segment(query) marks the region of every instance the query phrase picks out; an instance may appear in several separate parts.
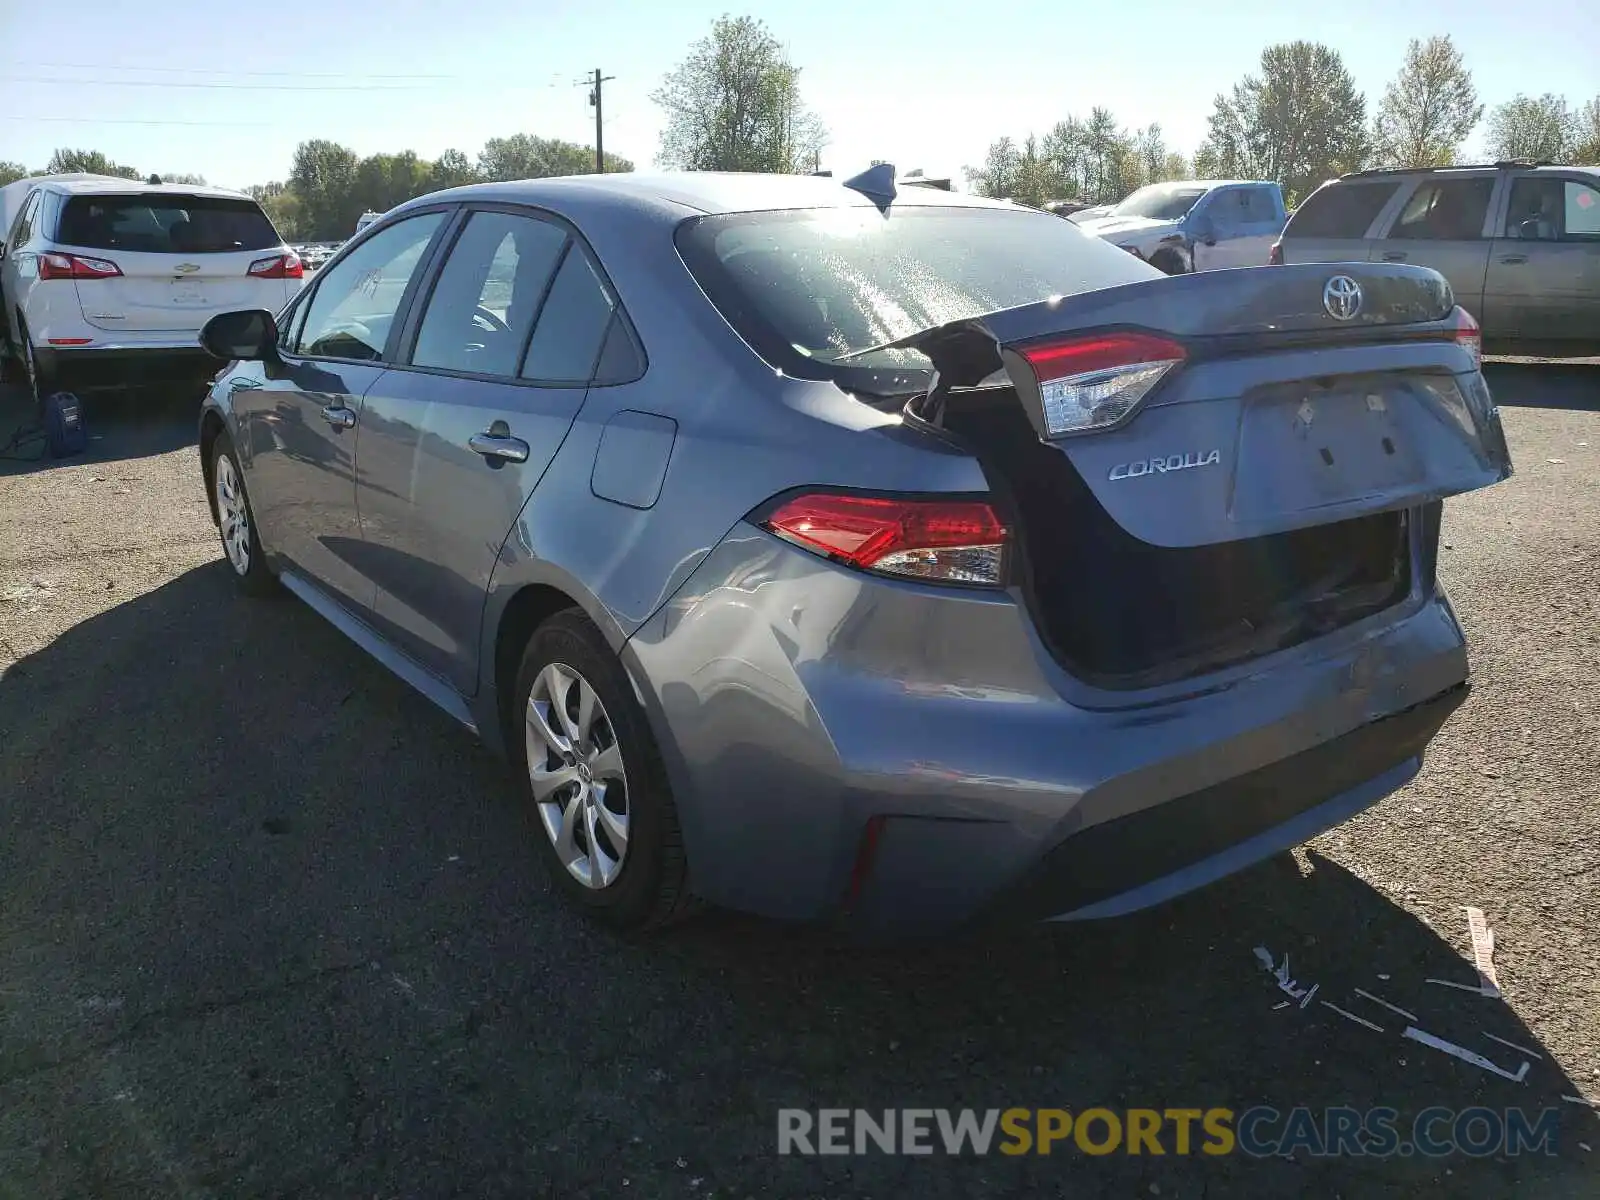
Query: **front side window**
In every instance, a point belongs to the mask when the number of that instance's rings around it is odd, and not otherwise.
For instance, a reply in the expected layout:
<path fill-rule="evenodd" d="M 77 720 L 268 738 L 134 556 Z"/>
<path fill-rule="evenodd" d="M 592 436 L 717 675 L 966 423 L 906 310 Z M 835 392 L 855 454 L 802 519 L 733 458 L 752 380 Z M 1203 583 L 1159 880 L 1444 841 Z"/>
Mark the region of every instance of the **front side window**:
<path fill-rule="evenodd" d="M 308 305 L 297 344 L 299 353 L 309 356 L 372 361 L 380 359 L 405 292 L 445 214 L 433 212 L 402 220 L 371 236 L 323 274 Z"/>
<path fill-rule="evenodd" d="M 1395 239 L 1418 240 L 1467 240 L 1480 238 L 1495 180 L 1487 178 L 1428 181 L 1421 183 L 1406 203 L 1388 236 Z"/>
<path fill-rule="evenodd" d="M 412 360 L 413 365 L 474 373 L 514 377 L 542 298 L 567 238 L 565 230 L 547 221 L 495 212 L 474 213 L 449 253 L 422 320 Z"/>
<path fill-rule="evenodd" d="M 1530 176 L 1517 179 L 1513 186 L 1506 216 L 1505 237 L 1535 240 L 1567 240 L 1586 241 L 1600 239 L 1600 189 L 1575 180 L 1547 177 Z"/>
<path fill-rule="evenodd" d="M 276 249 L 282 241 L 258 204 L 246 198 L 210 197 L 165 194 L 101 195 L 70 196 L 60 214 L 57 240 L 64 245 L 97 250 L 188 255 Z"/>

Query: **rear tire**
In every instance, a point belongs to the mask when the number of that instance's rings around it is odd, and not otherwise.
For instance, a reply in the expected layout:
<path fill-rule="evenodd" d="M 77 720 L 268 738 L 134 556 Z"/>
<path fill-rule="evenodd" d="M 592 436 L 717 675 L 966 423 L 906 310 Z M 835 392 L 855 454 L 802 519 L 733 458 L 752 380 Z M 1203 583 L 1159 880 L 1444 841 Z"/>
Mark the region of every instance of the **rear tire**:
<path fill-rule="evenodd" d="M 45 399 L 59 389 L 57 372 L 42 365 L 38 360 L 25 322 L 19 315 L 18 323 L 21 345 L 17 348 L 22 364 L 25 382 L 31 396 L 35 418 L 39 420 L 43 419 Z"/>
<path fill-rule="evenodd" d="M 226 430 L 218 434 L 213 444 L 211 463 L 207 474 L 212 493 L 225 560 L 240 591 L 251 596 L 270 596 L 279 592 L 278 580 L 267 564 L 237 456 Z"/>
<path fill-rule="evenodd" d="M 519 768 L 520 789 L 529 804 L 532 833 L 557 889 L 568 903 L 594 920 L 621 932 L 649 931 L 683 918 L 697 909 L 687 890 L 687 865 L 674 801 L 648 720 L 616 655 L 580 610 L 573 608 L 554 615 L 536 629 L 521 658 L 514 696 L 519 737 L 511 738 L 513 763 Z"/>

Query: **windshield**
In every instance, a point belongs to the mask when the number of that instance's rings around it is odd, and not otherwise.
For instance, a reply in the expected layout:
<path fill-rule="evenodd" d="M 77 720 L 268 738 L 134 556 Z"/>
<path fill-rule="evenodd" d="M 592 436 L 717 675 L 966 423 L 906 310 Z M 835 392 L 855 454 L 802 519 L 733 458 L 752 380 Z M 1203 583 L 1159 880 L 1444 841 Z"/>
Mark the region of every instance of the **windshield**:
<path fill-rule="evenodd" d="M 733 327 L 772 364 L 801 377 L 830 379 L 864 389 L 924 386 L 929 360 L 914 350 L 884 350 L 840 363 L 842 357 L 946 323 L 1046 299 L 1156 277 L 1158 273 L 1140 260 L 1054 216 L 1038 211 L 908 206 L 883 215 L 873 208 L 831 208 L 707 216 L 681 225 L 677 243 L 693 274 Z M 865 379 L 863 371 L 886 377 Z"/>
<path fill-rule="evenodd" d="M 1113 209 L 1111 215 L 1121 217 L 1137 217 L 1155 220 L 1171 221 L 1182 219 L 1207 189 L 1190 187 L 1173 187 L 1169 185 L 1151 185 L 1133 192 Z"/>
<path fill-rule="evenodd" d="M 279 236 L 257 203 L 246 198 L 206 197 L 165 194 L 109 196 L 74 196 L 67 200 L 60 218 L 57 240 L 66 245 L 90 249 L 185 255 L 274 249 L 281 244 Z"/>

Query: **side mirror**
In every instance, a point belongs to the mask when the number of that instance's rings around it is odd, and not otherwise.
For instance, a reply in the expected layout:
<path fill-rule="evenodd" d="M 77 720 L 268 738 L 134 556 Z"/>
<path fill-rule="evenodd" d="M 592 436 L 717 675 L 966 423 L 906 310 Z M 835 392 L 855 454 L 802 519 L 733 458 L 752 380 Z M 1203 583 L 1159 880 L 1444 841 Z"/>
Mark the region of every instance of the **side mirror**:
<path fill-rule="evenodd" d="M 1215 246 L 1217 238 L 1215 221 L 1208 214 L 1198 214 L 1191 219 L 1190 224 L 1193 239 L 1207 246 Z"/>
<path fill-rule="evenodd" d="M 246 310 L 218 314 L 209 320 L 200 333 L 200 343 L 208 353 L 222 360 L 271 361 L 277 358 L 278 332 L 273 314 L 265 310 Z"/>

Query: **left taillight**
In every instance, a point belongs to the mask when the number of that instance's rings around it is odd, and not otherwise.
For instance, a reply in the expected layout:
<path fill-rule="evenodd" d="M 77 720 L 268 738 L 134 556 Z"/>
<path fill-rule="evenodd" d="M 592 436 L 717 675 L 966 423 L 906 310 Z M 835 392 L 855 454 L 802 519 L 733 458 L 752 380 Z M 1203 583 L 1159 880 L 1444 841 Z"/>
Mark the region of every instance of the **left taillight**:
<path fill-rule="evenodd" d="M 92 257 L 48 251 L 38 257 L 38 279 L 43 280 L 90 280 L 120 277 L 123 273 L 115 262 Z"/>
<path fill-rule="evenodd" d="M 303 278 L 303 265 L 300 257 L 292 252 L 264 258 L 252 262 L 248 269 L 248 274 L 256 278 L 269 279 L 296 279 Z"/>
<path fill-rule="evenodd" d="M 1165 377 L 1184 362 L 1188 354 L 1180 343 L 1151 334 L 1129 331 L 1117 331 L 1017 347 L 1016 351 L 1032 372 L 1038 384 L 1046 429 L 1051 437 L 1094 431 L 1118 424 Z"/>
<path fill-rule="evenodd" d="M 999 586 L 1004 583 L 1009 536 L 1007 528 L 988 500 L 972 499 L 877 496 L 813 490 L 777 501 L 759 522 L 769 532 L 811 552 L 852 568 L 909 579 L 976 586 Z"/>
<path fill-rule="evenodd" d="M 1482 354 L 1481 329 L 1473 316 L 1463 308 L 1457 306 L 1453 313 L 1454 327 L 1454 340 L 1469 352 L 1475 367 L 1482 368 Z"/>

